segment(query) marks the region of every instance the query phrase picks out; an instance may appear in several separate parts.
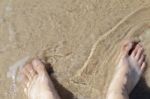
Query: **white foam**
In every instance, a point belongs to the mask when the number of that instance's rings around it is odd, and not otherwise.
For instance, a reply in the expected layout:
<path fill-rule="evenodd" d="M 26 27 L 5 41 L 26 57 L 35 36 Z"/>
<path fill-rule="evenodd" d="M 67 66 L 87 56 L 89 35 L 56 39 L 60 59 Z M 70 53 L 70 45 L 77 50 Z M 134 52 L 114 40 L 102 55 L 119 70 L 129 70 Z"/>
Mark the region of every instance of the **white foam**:
<path fill-rule="evenodd" d="M 28 56 L 24 58 L 23 58 L 15 63 L 14 65 L 10 66 L 9 67 L 9 71 L 7 73 L 7 77 L 10 78 L 15 79 L 16 78 L 17 70 L 23 66 L 23 64 L 24 66 L 26 62 L 29 58 L 29 56 Z"/>
<path fill-rule="evenodd" d="M 16 96 L 16 87 L 17 89 L 16 84 L 16 80 L 18 79 L 17 75 L 17 71 L 24 66 L 27 61 L 29 58 L 29 56 L 28 56 L 26 57 L 25 57 L 18 61 L 14 64 L 11 66 L 9 66 L 9 69 L 7 73 L 7 77 L 11 79 L 12 81 L 12 85 L 10 85 L 10 89 L 9 90 L 13 98 L 14 97 Z"/>

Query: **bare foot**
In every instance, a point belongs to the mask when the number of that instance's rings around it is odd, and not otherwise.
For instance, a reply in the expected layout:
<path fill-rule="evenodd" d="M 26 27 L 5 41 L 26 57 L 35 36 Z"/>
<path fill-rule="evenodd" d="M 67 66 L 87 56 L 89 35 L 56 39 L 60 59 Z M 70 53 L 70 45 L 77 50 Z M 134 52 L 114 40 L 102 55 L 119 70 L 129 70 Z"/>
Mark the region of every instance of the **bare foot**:
<path fill-rule="evenodd" d="M 24 90 L 27 95 L 29 99 L 60 99 L 54 87 L 50 78 L 49 77 L 44 65 L 40 60 L 36 59 L 32 61 L 32 63 L 25 65 L 23 69 L 21 70 L 22 78 L 23 76 L 22 83 L 24 87 Z"/>
<path fill-rule="evenodd" d="M 129 97 L 129 95 L 135 86 L 138 82 L 143 72 L 146 65 L 144 52 L 143 48 L 137 41 L 135 46 L 135 42 L 131 41 L 129 42 L 125 44 L 124 45 L 121 51 L 122 57 L 117 67 L 117 70 L 111 83 L 109 87 L 107 95 L 107 99 L 128 99 Z"/>

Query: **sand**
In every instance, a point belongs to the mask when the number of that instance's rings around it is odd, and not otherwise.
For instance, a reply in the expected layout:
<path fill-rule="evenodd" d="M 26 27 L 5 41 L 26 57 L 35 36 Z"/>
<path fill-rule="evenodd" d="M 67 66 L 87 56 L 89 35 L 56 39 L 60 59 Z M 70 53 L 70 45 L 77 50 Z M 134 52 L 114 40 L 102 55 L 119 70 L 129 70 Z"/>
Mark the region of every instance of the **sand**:
<path fill-rule="evenodd" d="M 63 99 L 105 99 L 106 92 L 109 84 L 113 76 L 117 62 L 121 44 L 125 40 L 129 38 L 140 39 L 146 51 L 147 58 L 148 64 L 150 61 L 150 0 L 1 0 L 0 3 L 0 67 L 1 65 L 0 74 L 0 99 L 26 99 L 22 89 L 18 87 L 17 79 L 18 75 L 19 68 L 22 66 L 30 59 L 37 56 L 44 60 L 52 66 L 54 72 L 52 76 L 55 80 L 55 84 L 59 93 Z M 144 76 L 145 78 L 145 83 L 143 80 L 131 95 L 131 99 L 136 99 L 140 98 L 145 99 L 150 98 L 150 92 L 149 88 L 150 84 L 150 71 L 149 66 Z"/>

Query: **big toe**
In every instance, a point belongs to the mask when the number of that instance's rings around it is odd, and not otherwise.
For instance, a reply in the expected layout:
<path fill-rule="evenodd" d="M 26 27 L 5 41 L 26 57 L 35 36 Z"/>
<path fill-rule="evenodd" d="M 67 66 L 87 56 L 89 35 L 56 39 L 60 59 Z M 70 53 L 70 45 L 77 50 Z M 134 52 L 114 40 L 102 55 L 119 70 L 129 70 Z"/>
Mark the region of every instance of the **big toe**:
<path fill-rule="evenodd" d="M 32 62 L 32 64 L 34 68 L 37 72 L 38 74 L 46 72 L 45 71 L 45 67 L 43 63 L 38 59 L 34 59 Z"/>
<path fill-rule="evenodd" d="M 123 46 L 122 51 L 125 55 L 129 55 L 130 50 L 132 49 L 134 45 L 134 41 L 126 41 Z"/>

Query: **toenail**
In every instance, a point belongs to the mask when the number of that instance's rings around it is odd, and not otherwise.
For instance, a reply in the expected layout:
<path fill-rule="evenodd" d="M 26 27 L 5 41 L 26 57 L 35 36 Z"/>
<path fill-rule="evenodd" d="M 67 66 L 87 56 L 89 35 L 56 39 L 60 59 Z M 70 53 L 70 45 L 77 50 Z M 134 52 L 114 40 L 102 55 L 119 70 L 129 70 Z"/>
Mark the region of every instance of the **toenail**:
<path fill-rule="evenodd" d="M 33 66 L 38 66 L 42 63 L 37 59 L 33 60 Z"/>

